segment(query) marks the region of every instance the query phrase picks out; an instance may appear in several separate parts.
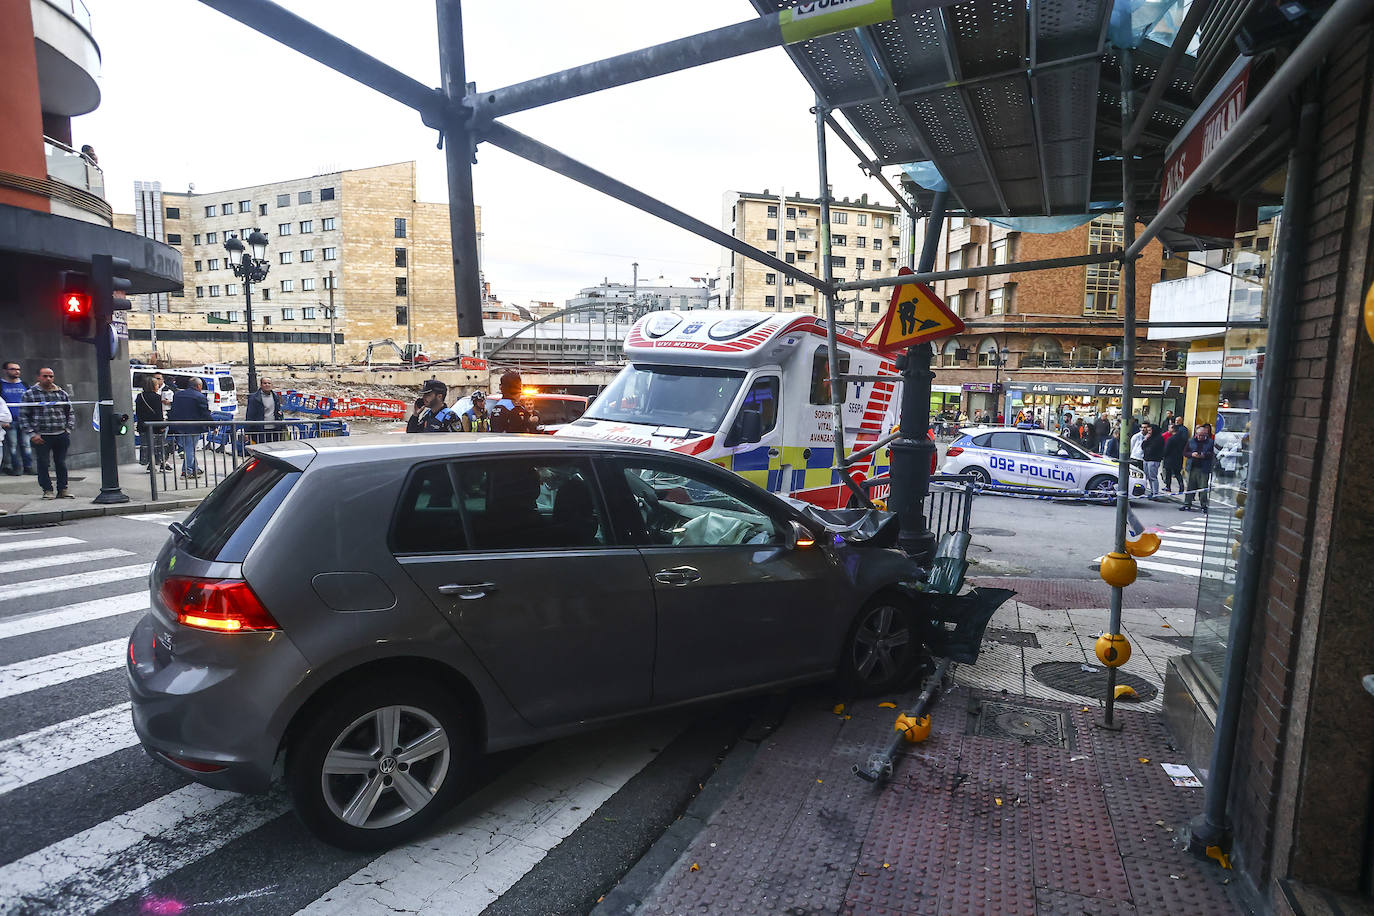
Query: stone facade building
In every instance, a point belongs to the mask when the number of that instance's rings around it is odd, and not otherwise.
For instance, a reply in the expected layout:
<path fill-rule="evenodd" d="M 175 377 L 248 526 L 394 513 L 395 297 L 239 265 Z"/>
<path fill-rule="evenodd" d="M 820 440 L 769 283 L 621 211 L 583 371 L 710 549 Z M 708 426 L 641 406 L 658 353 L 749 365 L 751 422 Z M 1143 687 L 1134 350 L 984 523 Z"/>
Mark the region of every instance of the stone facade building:
<path fill-rule="evenodd" d="M 362 356 L 368 342 L 390 338 L 402 344 L 417 343 L 434 357 L 458 355 L 448 204 L 418 201 L 414 161 L 292 179 L 226 191 L 173 193 L 163 190 L 159 182 L 135 182 L 135 214 L 115 216 L 128 229 L 180 249 L 186 281 L 181 296 L 140 296 L 130 317 L 133 357 L 153 358 L 148 326 L 151 313 L 158 325 L 157 356 L 177 362 L 240 361 L 246 358 L 244 291 L 225 260 L 224 240 L 259 229 L 268 236 L 269 276 L 253 290 L 254 343 L 259 361 L 321 362 L 329 360 L 330 302 L 335 309 L 334 331 L 337 359 L 342 362 Z"/>

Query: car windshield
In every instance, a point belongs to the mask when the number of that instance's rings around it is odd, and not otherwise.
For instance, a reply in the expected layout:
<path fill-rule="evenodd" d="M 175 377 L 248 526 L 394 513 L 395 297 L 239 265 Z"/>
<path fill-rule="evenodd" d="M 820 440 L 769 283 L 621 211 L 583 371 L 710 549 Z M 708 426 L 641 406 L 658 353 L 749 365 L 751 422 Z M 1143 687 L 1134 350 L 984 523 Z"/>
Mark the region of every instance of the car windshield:
<path fill-rule="evenodd" d="M 663 366 L 632 364 L 624 369 L 584 415 L 588 418 L 660 426 L 680 427 L 699 431 L 714 432 L 720 428 L 729 409 L 734 402 L 745 376 L 745 372 L 701 367 Z"/>

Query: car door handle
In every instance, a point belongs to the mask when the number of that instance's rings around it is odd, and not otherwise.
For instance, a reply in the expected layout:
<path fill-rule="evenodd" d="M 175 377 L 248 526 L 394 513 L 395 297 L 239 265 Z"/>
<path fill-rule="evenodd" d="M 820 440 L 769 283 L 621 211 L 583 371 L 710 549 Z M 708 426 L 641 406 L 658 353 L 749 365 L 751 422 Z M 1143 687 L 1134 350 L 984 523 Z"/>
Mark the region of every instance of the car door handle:
<path fill-rule="evenodd" d="M 696 569 L 689 566 L 683 566 L 670 569 L 663 569 L 654 574 L 654 579 L 661 584 L 682 586 L 700 580 L 702 574 Z"/>
<path fill-rule="evenodd" d="M 470 600 L 484 597 L 489 593 L 497 590 L 496 584 L 491 582 L 483 582 L 468 584 L 448 584 L 439 586 L 437 590 L 441 594 L 447 596 L 455 596 L 464 600 Z"/>

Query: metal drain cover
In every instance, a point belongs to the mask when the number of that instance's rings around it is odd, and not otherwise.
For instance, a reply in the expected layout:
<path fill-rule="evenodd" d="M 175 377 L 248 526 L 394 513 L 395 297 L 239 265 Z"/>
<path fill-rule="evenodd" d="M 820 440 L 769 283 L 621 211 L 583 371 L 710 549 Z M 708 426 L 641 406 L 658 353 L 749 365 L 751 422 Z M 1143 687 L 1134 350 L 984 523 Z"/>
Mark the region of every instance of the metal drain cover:
<path fill-rule="evenodd" d="M 978 736 L 1009 739 L 1029 744 L 1053 747 L 1068 747 L 1069 729 L 1064 713 L 1035 707 L 988 701 L 981 703 L 980 713 L 970 718 L 970 733 Z"/>
<path fill-rule="evenodd" d="M 985 630 L 983 641 L 988 642 L 994 642 L 1021 647 L 1038 648 L 1040 647 L 1036 634 L 1032 632 L 1003 628 L 989 627 Z"/>
<path fill-rule="evenodd" d="M 1079 662 L 1059 661 L 1036 664 L 1031 669 L 1032 676 L 1041 683 L 1058 690 L 1095 699 L 1105 699 L 1107 693 L 1108 669 L 1098 666 L 1085 666 Z M 1158 688 L 1144 678 L 1118 669 L 1117 674 L 1117 685 L 1131 686 L 1137 692 L 1137 700 L 1143 702 L 1153 699 L 1158 693 Z"/>
<path fill-rule="evenodd" d="M 1011 537 L 1017 533 L 1013 530 L 995 527 L 969 527 L 970 534 L 979 535 L 1001 537 Z"/>

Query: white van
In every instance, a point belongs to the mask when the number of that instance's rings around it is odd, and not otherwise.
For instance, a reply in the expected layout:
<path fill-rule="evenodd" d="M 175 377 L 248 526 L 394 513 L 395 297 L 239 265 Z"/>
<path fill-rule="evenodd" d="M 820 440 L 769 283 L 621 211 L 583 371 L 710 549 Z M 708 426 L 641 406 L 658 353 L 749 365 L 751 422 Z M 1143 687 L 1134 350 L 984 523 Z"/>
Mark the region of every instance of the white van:
<path fill-rule="evenodd" d="M 160 372 L 165 382 L 179 390 L 188 386 L 192 377 L 201 377 L 211 412 L 227 415 L 221 419 L 233 419 L 237 408 L 237 397 L 234 380 L 227 366 L 210 365 L 162 369 L 148 365 L 131 363 L 130 367 L 132 392 L 135 397 L 142 389 L 145 377 Z"/>
<path fill-rule="evenodd" d="M 559 434 L 637 444 L 694 455 L 716 462 L 764 488 L 830 508 L 845 507 L 851 495 L 835 468 L 826 325 L 816 317 L 764 312 L 704 310 L 654 312 L 635 322 L 624 344 L 628 364 L 579 419 L 560 429 Z M 848 382 L 843 412 L 846 453 L 864 448 L 892 430 L 899 409 L 901 380 L 891 359 L 866 347 L 856 334 L 837 331 L 841 375 L 891 376 L 893 381 Z M 888 451 L 885 447 L 849 470 L 856 481 L 888 472 Z"/>

